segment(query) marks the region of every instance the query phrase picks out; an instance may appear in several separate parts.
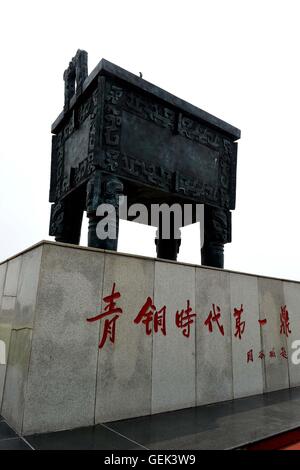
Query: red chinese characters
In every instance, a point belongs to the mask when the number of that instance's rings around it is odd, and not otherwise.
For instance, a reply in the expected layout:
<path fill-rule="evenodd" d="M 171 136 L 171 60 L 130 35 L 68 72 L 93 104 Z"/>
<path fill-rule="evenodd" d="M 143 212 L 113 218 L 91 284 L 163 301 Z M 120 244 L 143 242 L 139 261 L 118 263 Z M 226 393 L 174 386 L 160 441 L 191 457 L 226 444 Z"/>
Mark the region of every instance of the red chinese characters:
<path fill-rule="evenodd" d="M 159 310 L 157 310 L 151 298 L 152 297 L 148 297 L 145 303 L 138 314 L 133 322 L 137 324 L 141 322 L 146 325 L 146 334 L 151 336 L 152 328 L 152 323 L 155 334 L 160 329 L 163 335 L 166 335 L 166 306 L 164 306 Z"/>
<path fill-rule="evenodd" d="M 258 355 L 259 360 L 260 359 L 264 359 L 265 357 L 264 351 L 261 350 Z"/>
<path fill-rule="evenodd" d="M 281 356 L 285 359 L 288 359 L 288 356 L 285 348 L 283 347 L 281 347 L 280 356 Z"/>
<path fill-rule="evenodd" d="M 114 302 L 122 296 L 119 292 L 115 292 L 115 284 L 114 282 L 111 294 L 103 298 L 103 302 L 107 304 L 104 309 L 104 312 L 97 315 L 93 317 L 87 319 L 88 322 L 94 322 L 105 318 L 105 320 L 104 324 L 102 337 L 99 344 L 100 350 L 104 345 L 108 337 L 112 344 L 115 340 L 116 319 L 117 320 L 122 313 L 122 309 L 116 306 L 116 302 Z M 106 317 L 113 315 L 115 315 L 111 318 L 107 318 Z"/>
<path fill-rule="evenodd" d="M 272 349 L 269 353 L 269 357 L 272 358 L 276 358 L 276 353 L 274 348 L 272 348 Z"/>
<path fill-rule="evenodd" d="M 194 321 L 194 317 L 196 317 L 196 313 L 190 313 L 192 312 L 192 308 L 190 306 L 190 302 L 191 301 L 187 300 L 187 307 L 185 310 L 181 310 L 180 312 L 177 310 L 175 318 L 176 326 L 183 329 L 182 332 L 184 336 L 189 337 L 190 335 L 190 327 L 191 325 Z"/>
<path fill-rule="evenodd" d="M 289 325 L 290 325 L 289 320 L 289 314 L 285 304 L 284 306 L 281 306 L 280 319 L 280 334 L 284 334 L 287 338 L 291 331 Z"/>
<path fill-rule="evenodd" d="M 112 343 L 115 343 L 116 331 L 116 323 L 123 311 L 121 307 L 117 305 L 117 301 L 121 298 L 121 293 L 116 290 L 116 283 L 113 283 L 111 293 L 103 298 L 104 308 L 102 312 L 90 318 L 85 321 L 94 322 L 104 319 L 99 347 L 101 349 L 108 340 Z M 145 327 L 146 335 L 161 332 L 163 336 L 166 336 L 167 330 L 167 320 L 166 322 L 167 308 L 165 304 L 158 310 L 153 301 L 152 297 L 148 296 L 133 321 L 134 324 L 144 323 Z M 189 338 L 191 333 L 191 327 L 194 322 L 197 315 L 193 310 L 189 298 L 186 301 L 186 308 L 179 309 L 175 312 L 168 312 L 169 320 L 175 323 L 176 327 L 181 330 L 184 337 Z M 208 329 L 210 334 L 217 328 L 223 337 L 225 333 L 221 315 L 221 309 L 219 305 L 213 303 L 209 314 L 203 323 Z M 246 322 L 244 319 L 244 306 L 242 303 L 239 307 L 235 307 L 233 311 L 233 316 L 235 320 L 234 331 L 234 336 L 241 341 L 245 332 Z M 280 307 L 280 333 L 287 337 L 291 334 L 289 313 L 285 305 Z M 276 352 L 274 346 L 271 351 L 255 351 L 255 357 L 262 360 L 266 357 L 273 358 L 280 357 L 287 359 L 288 355 L 284 347 Z M 247 362 L 253 362 L 254 352 L 251 348 L 247 353 Z M 258 320 L 260 327 L 264 327 L 267 323 L 267 319 L 263 318 Z"/>
<path fill-rule="evenodd" d="M 235 328 L 236 330 L 234 336 L 240 339 L 245 330 L 245 321 L 241 321 L 241 316 L 243 312 L 243 305 L 242 303 L 240 309 L 236 308 L 234 308 L 234 311 L 233 316 L 234 316 L 236 321 Z"/>
<path fill-rule="evenodd" d="M 212 304 L 212 309 L 209 314 L 207 318 L 204 323 L 208 328 L 210 333 L 213 332 L 213 322 L 217 323 L 217 325 L 222 336 L 223 335 L 224 337 L 224 329 L 223 325 L 220 325 L 219 320 L 221 316 L 221 312 L 220 307 L 215 305 L 216 304 Z"/>
<path fill-rule="evenodd" d="M 247 363 L 252 362 L 253 362 L 253 349 L 252 349 L 248 351 L 247 354 Z"/>
<path fill-rule="evenodd" d="M 277 356 L 275 348 L 273 347 L 268 353 L 268 357 L 271 359 L 275 359 Z M 283 347 L 281 347 L 280 352 L 280 356 L 285 359 L 288 359 L 288 354 L 285 348 Z M 263 359 L 267 356 L 263 350 L 260 350 L 258 354 L 258 358 L 262 360 Z M 247 354 L 247 363 L 250 359 L 252 362 L 251 356 L 252 358 L 252 354 L 251 351 L 253 350 L 250 350 Z"/>

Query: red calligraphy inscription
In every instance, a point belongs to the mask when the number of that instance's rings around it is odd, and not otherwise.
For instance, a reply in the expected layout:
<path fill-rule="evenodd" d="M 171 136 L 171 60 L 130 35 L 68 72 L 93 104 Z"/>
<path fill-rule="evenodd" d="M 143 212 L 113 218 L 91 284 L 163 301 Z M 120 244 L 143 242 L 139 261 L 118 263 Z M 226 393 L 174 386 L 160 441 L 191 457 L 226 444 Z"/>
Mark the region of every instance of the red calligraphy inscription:
<path fill-rule="evenodd" d="M 283 358 L 288 359 L 287 353 L 285 348 L 283 347 L 281 347 L 281 349 L 280 354 Z"/>
<path fill-rule="evenodd" d="M 215 305 L 216 304 L 212 304 L 212 309 L 209 314 L 207 318 L 204 323 L 208 327 L 210 334 L 213 330 L 213 322 L 217 323 L 217 325 L 221 334 L 224 336 L 224 329 L 223 325 L 220 325 L 219 320 L 221 316 L 221 312 L 220 307 Z"/>
<path fill-rule="evenodd" d="M 241 321 L 241 316 L 243 312 L 243 305 L 242 303 L 240 309 L 236 308 L 234 308 L 234 311 L 233 316 L 235 317 L 236 323 L 235 327 L 236 329 L 234 336 L 239 338 L 240 339 L 245 330 L 245 321 Z"/>
<path fill-rule="evenodd" d="M 118 319 L 120 314 L 122 314 L 122 309 L 116 306 L 116 302 L 114 302 L 122 296 L 119 292 L 115 292 L 115 284 L 114 282 L 111 294 L 103 298 L 103 302 L 107 304 L 104 308 L 104 312 L 97 315 L 93 317 L 87 319 L 88 322 L 94 322 L 105 318 L 102 337 L 99 344 L 100 350 L 104 345 L 107 339 L 109 338 L 110 342 L 114 344 L 115 338 L 116 320 Z M 110 315 L 115 315 L 109 319 L 105 317 L 112 316 Z"/>
<path fill-rule="evenodd" d="M 152 331 L 152 323 L 153 325 L 153 329 L 156 334 L 160 328 L 162 334 L 166 336 L 166 306 L 164 306 L 159 310 L 157 310 L 151 298 L 152 297 L 148 297 L 145 303 L 138 314 L 133 322 L 137 324 L 141 322 L 146 325 L 146 335 L 150 335 Z"/>
<path fill-rule="evenodd" d="M 272 349 L 269 353 L 269 357 L 271 358 L 275 358 L 276 357 L 276 353 L 274 348 L 272 348 Z"/>
<path fill-rule="evenodd" d="M 176 323 L 176 326 L 183 329 L 182 332 L 184 336 L 189 337 L 190 335 L 190 326 L 194 321 L 194 317 L 196 317 L 196 313 L 190 313 L 192 312 L 192 308 L 190 306 L 190 302 L 191 301 L 187 300 L 187 308 L 184 310 L 178 311 L 177 310 L 175 319 Z"/>
<path fill-rule="evenodd" d="M 281 324 L 280 327 L 280 334 L 284 334 L 287 338 L 291 331 L 289 325 L 290 325 L 289 320 L 289 314 L 287 308 L 286 310 L 286 305 L 282 306 L 281 305 L 280 320 Z"/>
<path fill-rule="evenodd" d="M 260 351 L 258 355 L 258 358 L 261 359 L 265 358 L 265 356 L 264 351 Z"/>
<path fill-rule="evenodd" d="M 247 354 L 247 363 L 251 362 L 249 361 L 253 362 L 253 349 L 252 349 L 248 351 Z"/>

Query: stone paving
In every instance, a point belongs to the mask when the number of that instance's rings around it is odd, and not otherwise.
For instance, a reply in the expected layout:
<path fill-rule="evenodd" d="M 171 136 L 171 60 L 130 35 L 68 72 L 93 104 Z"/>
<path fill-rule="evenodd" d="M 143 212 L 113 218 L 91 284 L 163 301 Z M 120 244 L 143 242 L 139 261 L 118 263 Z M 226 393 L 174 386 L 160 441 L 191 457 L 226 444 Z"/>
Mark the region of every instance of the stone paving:
<path fill-rule="evenodd" d="M 107 450 L 129 450 L 147 449 L 156 450 L 221 449 L 235 449 L 285 431 L 298 428 L 300 424 L 300 387 L 281 391 L 216 404 L 137 418 L 119 421 L 66 431 L 28 436 L 19 436 L 0 416 L 0 450 L 23 450 L 27 449 L 44 450 L 68 449 Z"/>

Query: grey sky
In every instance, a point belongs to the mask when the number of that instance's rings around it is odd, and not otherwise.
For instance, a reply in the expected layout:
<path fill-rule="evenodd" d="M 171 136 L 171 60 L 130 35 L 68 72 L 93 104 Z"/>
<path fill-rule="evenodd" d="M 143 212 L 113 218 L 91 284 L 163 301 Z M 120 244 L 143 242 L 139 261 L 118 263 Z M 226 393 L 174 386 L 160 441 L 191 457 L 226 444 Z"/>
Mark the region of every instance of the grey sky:
<path fill-rule="evenodd" d="M 299 152 L 298 139 L 300 123 L 299 10 L 298 1 L 198 0 L 142 0 L 86 1 L 52 0 L 8 0 L 0 3 L 1 84 L 0 89 L 1 106 L 0 189 L 0 261 L 48 236 L 49 210 L 48 195 L 51 143 L 50 126 L 63 107 L 63 72 L 78 48 L 88 50 L 90 72 L 103 57 L 136 74 L 141 71 L 145 79 L 240 128 L 242 132 L 238 153 L 237 208 L 233 215 L 233 243 L 225 248 L 225 267 L 232 269 L 300 280 L 300 255 L 297 241 L 300 228 L 298 213 L 299 193 Z M 155 256 L 154 228 L 136 227 L 127 222 L 121 225 L 119 250 Z M 186 228 L 179 260 L 200 263 L 198 228 Z M 83 232 L 83 245 L 87 239 Z"/>

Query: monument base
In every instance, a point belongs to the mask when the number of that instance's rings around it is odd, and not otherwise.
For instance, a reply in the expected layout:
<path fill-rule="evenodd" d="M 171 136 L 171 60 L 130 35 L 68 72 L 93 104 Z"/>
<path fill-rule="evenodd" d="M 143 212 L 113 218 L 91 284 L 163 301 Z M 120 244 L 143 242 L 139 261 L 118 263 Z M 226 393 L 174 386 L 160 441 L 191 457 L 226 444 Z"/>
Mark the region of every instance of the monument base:
<path fill-rule="evenodd" d="M 292 362 L 293 341 L 299 339 L 300 325 L 300 283 L 111 252 L 71 245 L 43 241 L 0 265 L 0 343 L 5 350 L 5 359 L 0 366 L 0 414 L 22 435 L 62 430 L 224 401 L 300 385 L 300 366 Z"/>

